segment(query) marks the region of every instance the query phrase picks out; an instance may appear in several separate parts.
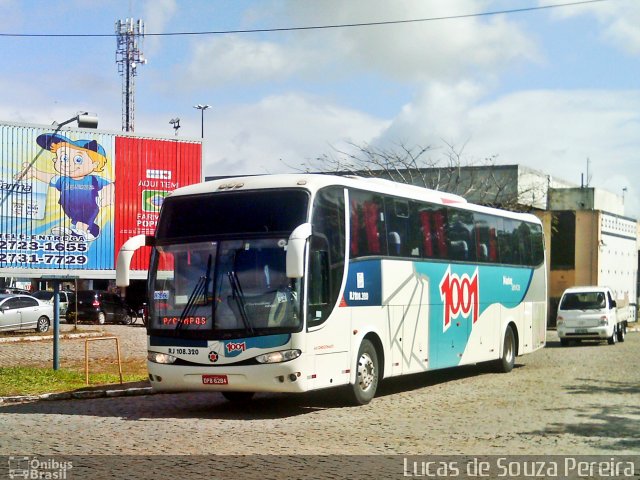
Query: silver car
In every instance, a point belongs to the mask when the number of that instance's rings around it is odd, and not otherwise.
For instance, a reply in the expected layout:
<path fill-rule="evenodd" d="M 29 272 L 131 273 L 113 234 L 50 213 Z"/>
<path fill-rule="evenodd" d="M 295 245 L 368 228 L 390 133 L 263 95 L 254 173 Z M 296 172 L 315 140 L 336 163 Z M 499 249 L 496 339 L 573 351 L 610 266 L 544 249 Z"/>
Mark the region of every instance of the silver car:
<path fill-rule="evenodd" d="M 4 294 L 0 294 L 0 331 L 31 329 L 35 329 L 39 332 L 45 332 L 49 330 L 53 316 L 53 306 L 28 295 Z"/>

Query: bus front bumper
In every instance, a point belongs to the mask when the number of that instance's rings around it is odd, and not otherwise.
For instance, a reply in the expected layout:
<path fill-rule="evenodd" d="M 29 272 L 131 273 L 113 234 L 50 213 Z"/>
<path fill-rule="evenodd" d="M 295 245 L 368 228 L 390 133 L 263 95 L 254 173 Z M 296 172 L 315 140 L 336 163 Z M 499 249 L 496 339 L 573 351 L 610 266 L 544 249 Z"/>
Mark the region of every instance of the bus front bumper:
<path fill-rule="evenodd" d="M 245 366 L 217 366 L 213 368 L 209 366 L 204 367 L 160 364 L 147 361 L 150 382 L 153 389 L 157 391 L 221 391 L 270 392 L 303 392 L 309 389 L 309 381 L 303 373 L 302 362 L 294 361 L 272 364 Z"/>

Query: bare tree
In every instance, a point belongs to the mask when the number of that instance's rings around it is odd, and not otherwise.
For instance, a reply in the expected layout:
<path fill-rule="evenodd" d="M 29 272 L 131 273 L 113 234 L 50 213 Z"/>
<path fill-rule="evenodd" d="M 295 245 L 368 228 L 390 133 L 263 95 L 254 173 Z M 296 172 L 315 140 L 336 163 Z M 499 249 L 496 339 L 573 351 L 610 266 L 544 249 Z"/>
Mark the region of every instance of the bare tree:
<path fill-rule="evenodd" d="M 471 158 L 465 154 L 466 143 L 461 146 L 442 140 L 443 147 L 421 146 L 409 147 L 402 143 L 389 150 L 368 145 L 360 146 L 351 143 L 352 151 L 334 149 L 331 155 L 324 154 L 303 165 L 298 171 L 383 178 L 445 192 L 457 194 L 474 203 L 519 211 L 530 210 L 546 198 L 547 186 L 538 175 L 523 184 L 519 167 L 512 165 L 496 165 L 497 155 L 493 155 L 480 159 Z"/>

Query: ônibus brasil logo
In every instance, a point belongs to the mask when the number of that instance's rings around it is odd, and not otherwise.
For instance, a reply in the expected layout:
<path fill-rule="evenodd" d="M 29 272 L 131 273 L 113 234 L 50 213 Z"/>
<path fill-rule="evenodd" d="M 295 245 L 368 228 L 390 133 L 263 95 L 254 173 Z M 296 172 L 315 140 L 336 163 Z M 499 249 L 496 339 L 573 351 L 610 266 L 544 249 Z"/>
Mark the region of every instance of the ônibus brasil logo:
<path fill-rule="evenodd" d="M 461 276 L 451 272 L 451 266 L 449 266 L 446 271 L 439 285 L 441 298 L 443 302 L 443 332 L 447 330 L 451 324 L 451 320 L 461 315 L 466 319 L 473 311 L 473 325 L 477 321 L 479 310 L 479 290 L 478 269 L 477 267 L 471 277 L 466 273 Z"/>

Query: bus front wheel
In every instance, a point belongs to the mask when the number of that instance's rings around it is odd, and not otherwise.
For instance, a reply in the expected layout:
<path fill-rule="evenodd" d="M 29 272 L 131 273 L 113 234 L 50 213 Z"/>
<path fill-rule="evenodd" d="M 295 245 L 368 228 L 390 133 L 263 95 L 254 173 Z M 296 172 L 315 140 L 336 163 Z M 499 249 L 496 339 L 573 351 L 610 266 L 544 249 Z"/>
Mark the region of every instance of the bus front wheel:
<path fill-rule="evenodd" d="M 501 358 L 495 362 L 496 371 L 503 373 L 509 373 L 513 368 L 515 363 L 516 349 L 515 336 L 512 327 L 509 325 L 506 330 L 504 339 L 503 350 Z"/>
<path fill-rule="evenodd" d="M 373 398 L 376 392 L 379 380 L 379 363 L 377 351 L 370 340 L 364 339 L 359 349 L 356 365 L 356 377 L 355 382 L 351 387 L 352 398 L 355 404 L 362 405 L 368 404 Z"/>

